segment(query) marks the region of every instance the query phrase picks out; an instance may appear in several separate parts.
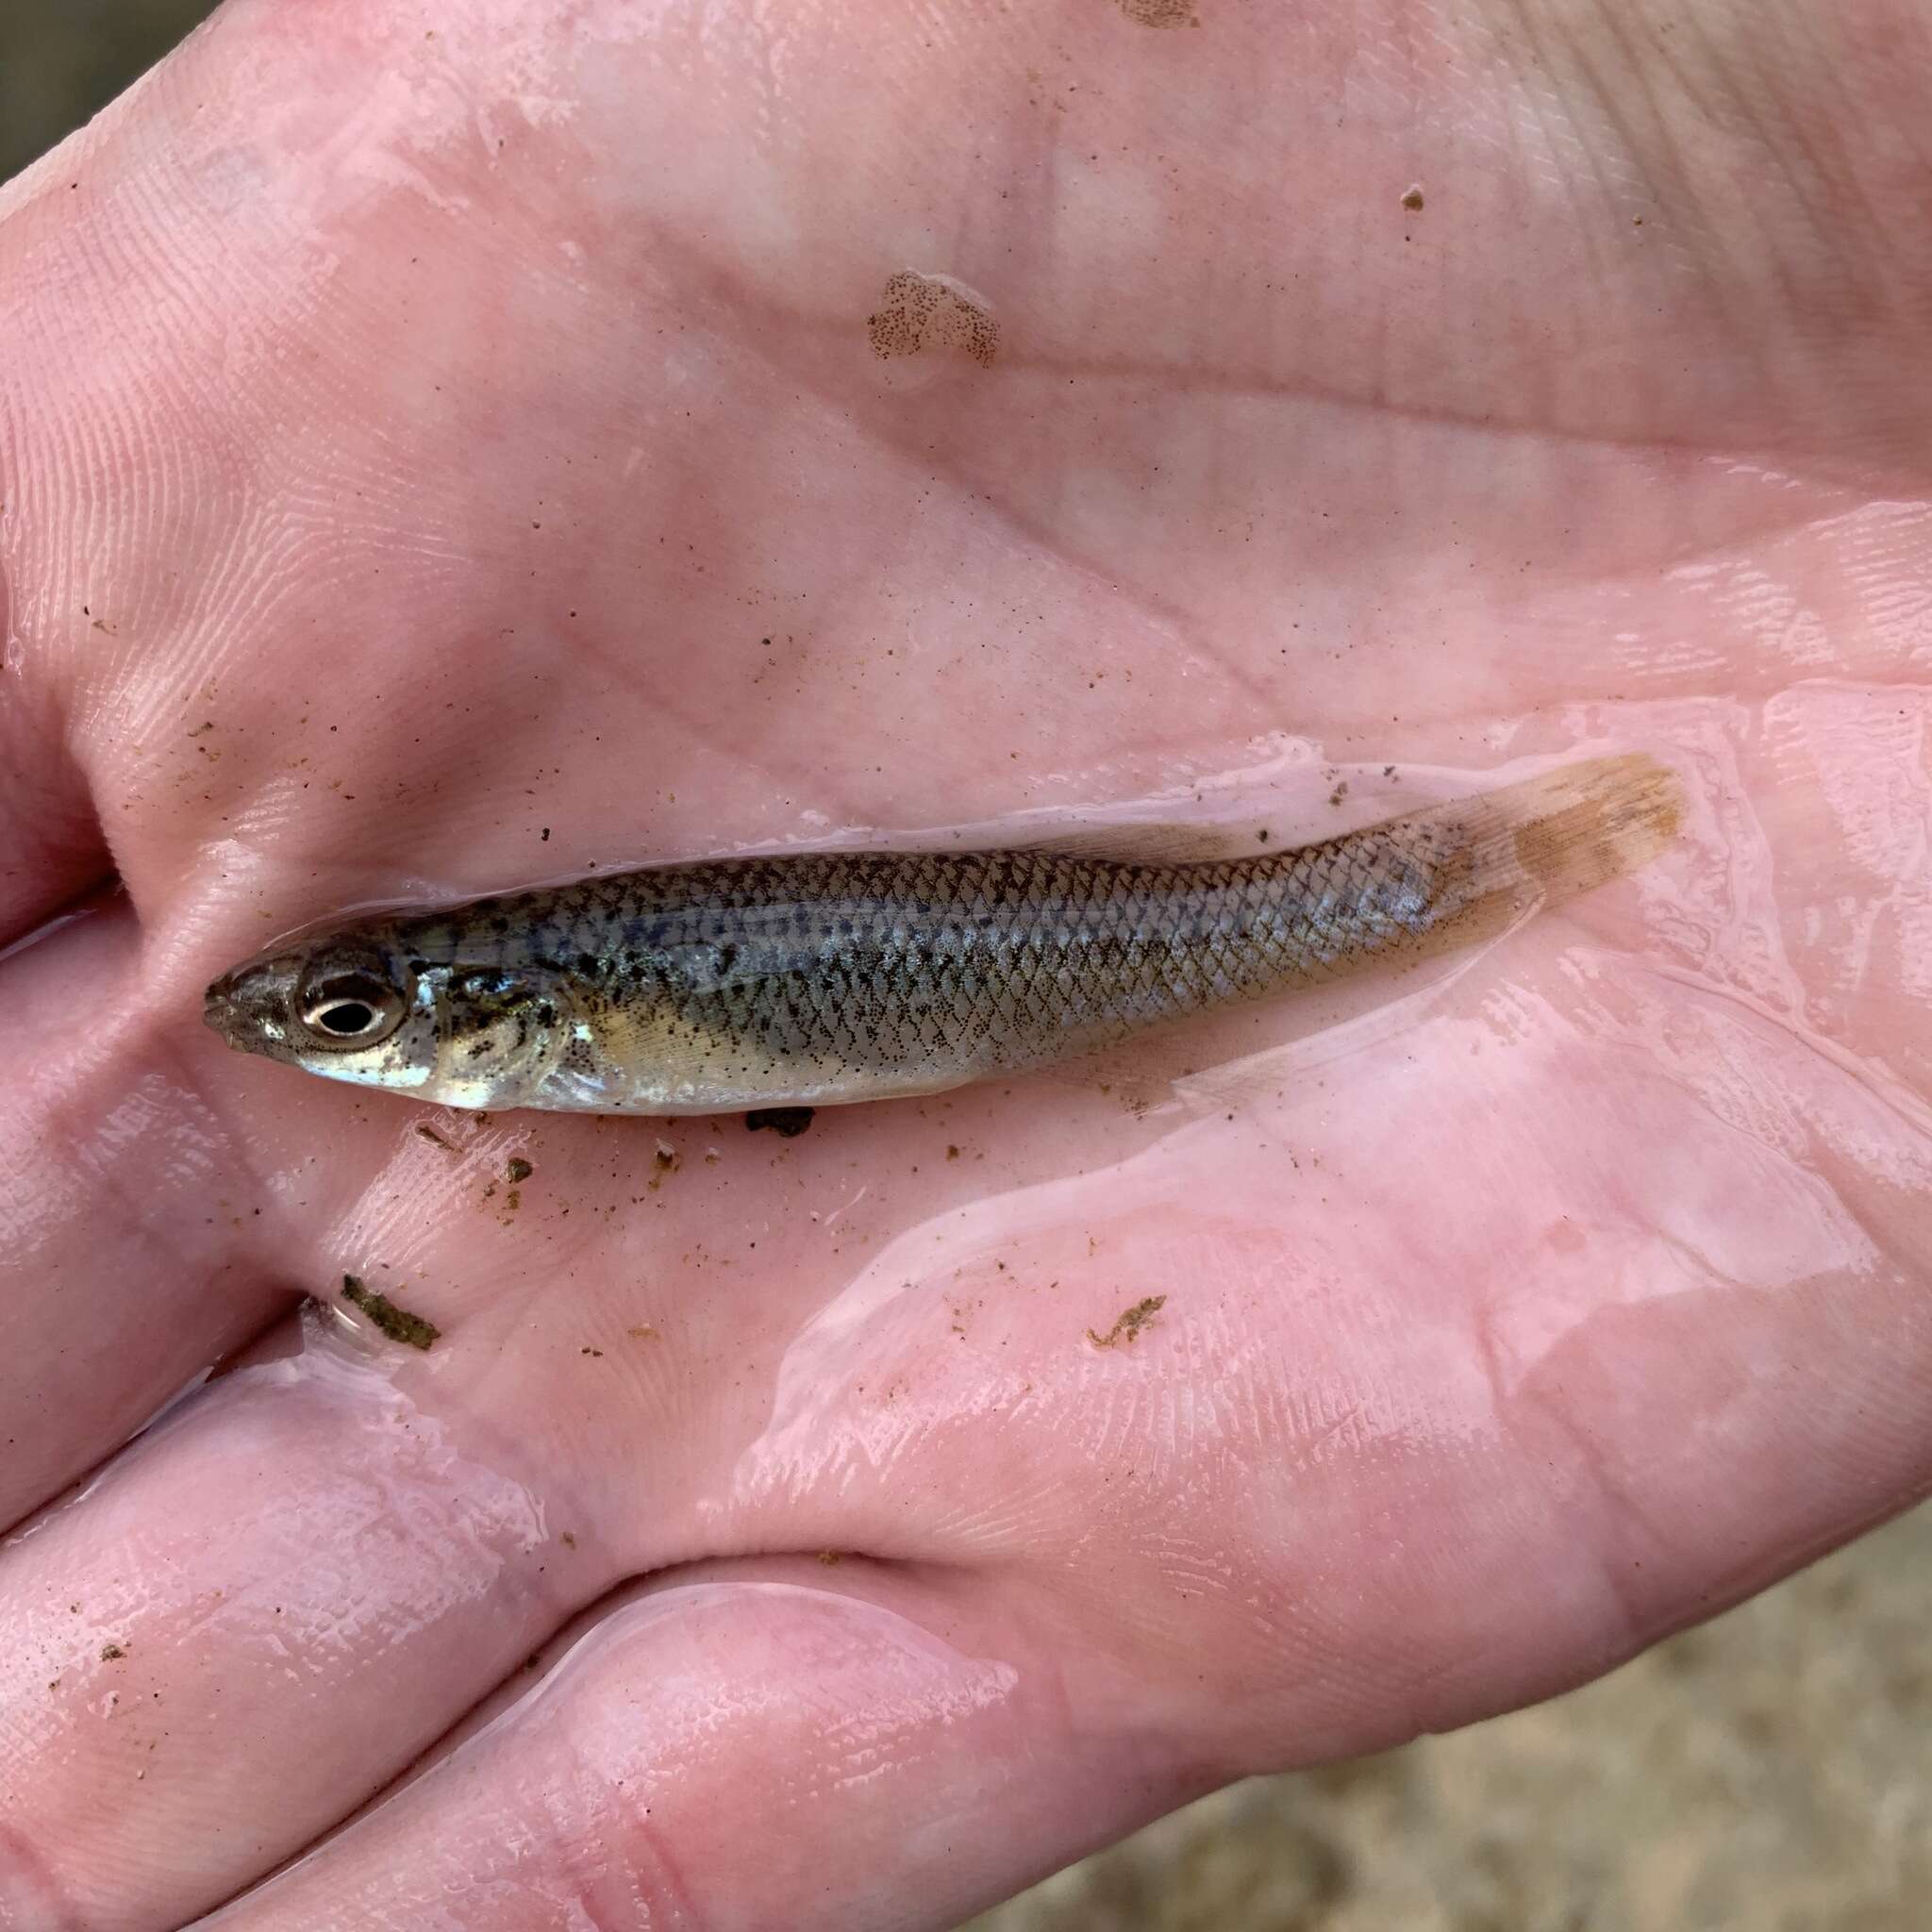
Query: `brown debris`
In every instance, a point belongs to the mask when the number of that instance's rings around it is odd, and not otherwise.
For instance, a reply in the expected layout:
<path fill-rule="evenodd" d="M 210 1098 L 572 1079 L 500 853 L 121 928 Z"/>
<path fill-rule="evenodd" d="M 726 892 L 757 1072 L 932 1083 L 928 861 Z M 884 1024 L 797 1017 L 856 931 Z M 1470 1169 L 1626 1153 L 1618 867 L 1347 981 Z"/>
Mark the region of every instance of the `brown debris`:
<path fill-rule="evenodd" d="M 441 1335 L 440 1329 L 427 1320 L 399 1307 L 381 1292 L 368 1288 L 356 1276 L 344 1274 L 341 1295 L 366 1314 L 376 1328 L 389 1339 L 426 1351 Z"/>
<path fill-rule="evenodd" d="M 1112 1348 L 1123 1342 L 1131 1344 L 1142 1329 L 1148 1325 L 1166 1301 L 1165 1294 L 1147 1297 L 1124 1310 L 1104 1337 L 1091 1328 L 1087 1329 L 1088 1338 L 1095 1348 Z"/>

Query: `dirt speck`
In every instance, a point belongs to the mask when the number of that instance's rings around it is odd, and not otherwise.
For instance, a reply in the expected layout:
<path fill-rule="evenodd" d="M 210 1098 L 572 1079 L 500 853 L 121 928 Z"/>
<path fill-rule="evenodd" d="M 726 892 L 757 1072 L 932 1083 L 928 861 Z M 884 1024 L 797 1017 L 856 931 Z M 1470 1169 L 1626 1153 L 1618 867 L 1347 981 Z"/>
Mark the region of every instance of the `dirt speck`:
<path fill-rule="evenodd" d="M 1191 0 L 1114 0 L 1120 10 L 1133 24 L 1155 29 L 1166 30 L 1199 25 Z"/>
<path fill-rule="evenodd" d="M 823 1566 L 833 1567 L 843 1561 L 843 1552 L 828 1549 L 818 1552 L 816 1560 Z"/>
<path fill-rule="evenodd" d="M 1331 808 L 1339 808 L 1348 796 L 1349 785 L 1345 779 L 1337 784 L 1328 798 L 1328 803 Z"/>
<path fill-rule="evenodd" d="M 937 350 L 957 349 L 984 367 L 994 361 L 1000 341 L 1000 324 L 982 304 L 946 277 L 906 270 L 888 277 L 877 308 L 867 319 L 868 336 L 875 355 L 883 359 L 915 356 Z"/>
<path fill-rule="evenodd" d="M 103 1646 L 100 1655 L 101 1661 L 113 1661 L 125 1658 L 126 1651 L 121 1644 L 110 1641 Z"/>
<path fill-rule="evenodd" d="M 642 1341 L 658 1338 L 658 1332 L 652 1324 L 639 1324 L 627 1328 L 626 1333 L 631 1339 Z"/>
<path fill-rule="evenodd" d="M 1401 197 L 1401 206 L 1410 212 L 1421 211 L 1424 206 L 1424 195 L 1420 186 L 1411 184 Z"/>
<path fill-rule="evenodd" d="M 505 1177 L 513 1185 L 520 1184 L 531 1177 L 535 1171 L 532 1163 L 523 1157 L 514 1157 L 508 1161 Z"/>
<path fill-rule="evenodd" d="M 458 1151 L 432 1124 L 418 1122 L 414 1130 L 420 1137 L 446 1152 L 456 1155 Z"/>
<path fill-rule="evenodd" d="M 583 1356 L 592 1357 L 601 1357 L 605 1352 L 601 1349 L 591 1346 L 586 1345 L 580 1348 L 580 1352 Z"/>
<path fill-rule="evenodd" d="M 427 1320 L 401 1308 L 381 1292 L 368 1288 L 356 1276 L 344 1274 L 341 1295 L 366 1314 L 376 1328 L 388 1339 L 426 1351 L 440 1336 L 441 1330 Z"/>
<path fill-rule="evenodd" d="M 816 1110 L 808 1107 L 760 1108 L 747 1112 L 745 1122 L 748 1131 L 770 1129 L 785 1139 L 797 1138 L 811 1125 Z"/>
<path fill-rule="evenodd" d="M 1147 1297 L 1124 1310 L 1105 1336 L 1091 1328 L 1087 1330 L 1088 1338 L 1095 1348 L 1111 1348 L 1124 1343 L 1131 1344 L 1164 1305 L 1167 1298 L 1164 1294 Z"/>

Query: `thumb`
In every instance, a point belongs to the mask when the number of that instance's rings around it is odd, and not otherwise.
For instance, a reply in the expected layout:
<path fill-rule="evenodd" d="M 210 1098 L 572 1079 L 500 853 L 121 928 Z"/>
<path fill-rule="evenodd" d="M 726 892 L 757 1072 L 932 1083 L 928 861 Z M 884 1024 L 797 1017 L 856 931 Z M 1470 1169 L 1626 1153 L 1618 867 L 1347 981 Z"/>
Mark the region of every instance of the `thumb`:
<path fill-rule="evenodd" d="M 670 1583 L 596 1622 L 551 1670 L 408 1785 L 282 1874 L 203 1924 L 207 1932 L 524 1931 L 538 1924 L 785 1926 L 797 1932 L 948 1926 L 1196 1792 L 1155 1751 L 1142 1754 L 1108 1726 L 1071 1724 L 1058 1673 L 1009 1617 L 976 1615 L 973 1597 L 855 1564 L 832 1586 L 817 1565 L 766 1562 L 747 1573 Z"/>

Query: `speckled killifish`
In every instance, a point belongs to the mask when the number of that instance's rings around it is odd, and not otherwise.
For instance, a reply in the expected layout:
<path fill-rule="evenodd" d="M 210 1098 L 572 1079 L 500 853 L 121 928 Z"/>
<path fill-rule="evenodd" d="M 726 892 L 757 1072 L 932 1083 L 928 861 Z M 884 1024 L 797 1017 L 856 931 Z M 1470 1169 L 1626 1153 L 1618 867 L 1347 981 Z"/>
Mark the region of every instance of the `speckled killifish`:
<path fill-rule="evenodd" d="M 229 1044 L 325 1075 L 464 1108 L 683 1114 L 922 1094 L 1074 1058 L 1168 1022 L 1312 984 L 1380 962 L 1411 962 L 1491 935 L 1533 910 L 1600 885 L 1656 856 L 1676 831 L 1679 790 L 1665 767 L 1639 755 L 1591 760 L 1299 847 L 1209 858 L 1174 857 L 1187 832 L 1093 834 L 1062 845 L 981 851 L 805 853 L 661 865 L 427 910 L 376 915 L 285 942 L 210 986 L 204 1017 Z"/>

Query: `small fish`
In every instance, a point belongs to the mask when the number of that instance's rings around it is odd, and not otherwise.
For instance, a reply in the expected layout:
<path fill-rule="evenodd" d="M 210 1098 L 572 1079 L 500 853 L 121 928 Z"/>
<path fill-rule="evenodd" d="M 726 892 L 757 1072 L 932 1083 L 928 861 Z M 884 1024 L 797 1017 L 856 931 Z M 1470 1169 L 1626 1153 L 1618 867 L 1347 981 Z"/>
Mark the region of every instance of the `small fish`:
<path fill-rule="evenodd" d="M 421 912 L 376 916 L 285 942 L 208 988 L 204 1018 L 230 1045 L 325 1075 L 454 1106 L 663 1115 L 828 1105 L 924 1093 L 1065 1060 L 1168 1023 L 1387 963 L 1410 963 L 1495 934 L 1538 908 L 1594 888 L 1654 858 L 1676 833 L 1677 781 L 1657 762 L 1640 755 L 1591 760 L 1302 847 L 1211 858 L 1152 855 L 1144 836 L 1091 834 L 1065 846 L 991 851 L 785 855 L 654 867 Z M 1163 830 L 1168 853 L 1202 833 Z"/>

